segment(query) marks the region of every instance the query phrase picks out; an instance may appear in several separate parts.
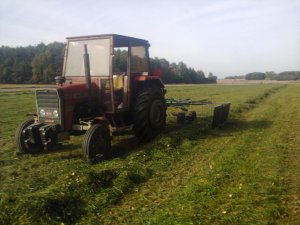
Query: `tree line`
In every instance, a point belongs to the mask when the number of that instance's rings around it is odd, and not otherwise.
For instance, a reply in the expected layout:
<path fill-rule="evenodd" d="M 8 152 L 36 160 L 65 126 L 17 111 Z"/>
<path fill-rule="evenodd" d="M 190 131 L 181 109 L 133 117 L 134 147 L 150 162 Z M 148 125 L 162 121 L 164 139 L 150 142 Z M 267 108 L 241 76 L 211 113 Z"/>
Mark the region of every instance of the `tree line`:
<path fill-rule="evenodd" d="M 14 83 L 18 84 L 35 83 L 45 84 L 54 83 L 54 76 L 61 76 L 62 72 L 64 52 L 64 43 L 54 42 L 47 45 L 41 43 L 36 46 L 18 47 L 13 48 L 13 47 L 2 46 L 0 49 L 0 83 Z M 203 71 L 197 71 L 182 62 L 176 63 L 171 63 L 164 59 L 155 57 L 150 59 L 151 67 L 154 68 L 160 68 L 163 73 L 162 80 L 166 83 L 216 83 L 217 77 L 210 73 L 206 78 Z"/>
<path fill-rule="evenodd" d="M 229 76 L 224 78 L 227 79 L 237 79 L 256 80 L 276 80 L 281 81 L 296 80 L 300 80 L 300 71 L 286 71 L 278 73 L 273 72 L 273 71 L 262 73 L 264 72 L 255 72 L 249 73 L 245 75 L 235 76 Z"/>
<path fill-rule="evenodd" d="M 196 71 L 196 70 L 192 68 L 187 66 L 186 64 L 182 62 L 177 63 L 170 63 L 165 59 L 161 59 L 156 57 L 156 58 L 150 60 L 152 69 L 153 68 L 158 68 L 162 69 L 163 73 L 163 77 L 162 78 L 164 83 L 168 84 L 169 83 L 183 83 L 192 84 L 192 83 L 196 84 L 203 83 L 201 84 L 216 83 L 217 81 L 217 77 L 215 76 L 210 72 L 207 78 L 204 73 L 204 72 L 200 70 Z"/>
<path fill-rule="evenodd" d="M 274 72 L 266 72 L 266 79 L 275 80 L 300 80 L 300 71 L 283 71 L 285 72 L 278 73 L 278 74 Z"/>
<path fill-rule="evenodd" d="M 46 45 L 42 43 L 36 46 L 20 47 L 13 48 L 4 46 L 0 47 L 0 83 L 45 83 L 45 84 L 54 82 L 54 77 L 61 75 L 62 71 L 63 58 L 64 50 L 64 44 L 62 43 L 55 42 L 50 44 Z"/>

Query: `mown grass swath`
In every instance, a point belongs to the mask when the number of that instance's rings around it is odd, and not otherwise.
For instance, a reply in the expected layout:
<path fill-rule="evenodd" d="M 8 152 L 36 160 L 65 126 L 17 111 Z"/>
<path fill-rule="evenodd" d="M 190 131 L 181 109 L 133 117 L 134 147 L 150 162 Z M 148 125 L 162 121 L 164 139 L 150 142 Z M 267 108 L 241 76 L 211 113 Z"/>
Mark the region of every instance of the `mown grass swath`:
<path fill-rule="evenodd" d="M 210 117 L 200 117 L 196 122 L 178 126 L 174 117 L 168 117 L 166 130 L 152 142 L 141 145 L 132 134 L 124 134 L 113 139 L 114 154 L 109 160 L 93 165 L 87 164 L 82 160 L 81 151 L 82 137 L 73 137 L 69 142 L 65 142 L 61 150 L 32 155 L 18 155 L 13 141 L 14 131 L 19 123 L 26 119 L 25 114 L 35 111 L 34 93 L 29 91 L 0 93 L 0 110 L 1 114 L 0 141 L 1 150 L 0 155 L 0 224 L 50 224 L 55 223 L 76 224 L 118 224 L 122 223 L 133 224 L 141 223 L 164 224 L 210 223 L 226 224 L 263 224 L 289 221 L 295 225 L 300 217 L 293 213 L 297 208 L 292 204 L 284 205 L 289 198 L 290 190 L 296 195 L 300 189 L 289 187 L 297 184 L 298 164 L 292 161 L 299 159 L 299 149 L 294 155 L 288 171 L 286 168 L 291 152 L 299 143 L 298 134 L 299 122 L 294 122 L 291 128 L 288 123 L 300 118 L 298 104 L 298 85 L 286 85 L 273 85 L 211 86 L 168 87 L 167 97 L 201 99 L 208 98 L 214 101 L 232 103 L 231 118 L 227 125 L 219 129 L 210 130 Z M 200 108 L 195 108 L 198 115 L 204 111 Z M 291 173 L 295 173 L 290 179 L 286 178 Z M 290 105 L 284 100 L 289 99 Z"/>

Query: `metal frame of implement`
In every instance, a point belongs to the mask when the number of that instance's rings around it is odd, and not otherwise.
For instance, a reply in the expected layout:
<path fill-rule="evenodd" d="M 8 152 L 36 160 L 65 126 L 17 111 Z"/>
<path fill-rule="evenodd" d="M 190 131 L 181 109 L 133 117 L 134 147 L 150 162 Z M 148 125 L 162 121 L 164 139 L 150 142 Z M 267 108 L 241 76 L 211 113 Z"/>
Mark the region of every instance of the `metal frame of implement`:
<path fill-rule="evenodd" d="M 194 106 L 214 105 L 215 105 L 213 111 L 213 117 L 211 125 L 212 128 L 215 128 L 223 124 L 227 121 L 229 114 L 230 107 L 230 103 L 214 103 L 211 101 L 207 99 L 199 100 L 190 100 L 192 99 L 177 100 L 172 98 L 170 99 L 166 99 L 166 106 L 169 107 L 176 107 L 182 109 L 183 111 L 187 111 L 188 110 L 183 107 Z"/>

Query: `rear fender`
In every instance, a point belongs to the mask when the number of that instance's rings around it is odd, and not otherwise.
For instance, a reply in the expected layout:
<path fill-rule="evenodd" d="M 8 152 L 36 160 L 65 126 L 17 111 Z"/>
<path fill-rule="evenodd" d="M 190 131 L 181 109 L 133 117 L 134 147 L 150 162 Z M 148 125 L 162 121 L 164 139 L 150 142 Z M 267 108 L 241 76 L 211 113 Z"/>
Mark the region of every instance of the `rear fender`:
<path fill-rule="evenodd" d="M 138 91 L 145 88 L 150 88 L 155 87 L 160 88 L 165 91 L 165 86 L 162 81 L 160 77 L 150 76 L 137 76 L 139 77 L 135 77 L 136 84 L 137 90 Z"/>

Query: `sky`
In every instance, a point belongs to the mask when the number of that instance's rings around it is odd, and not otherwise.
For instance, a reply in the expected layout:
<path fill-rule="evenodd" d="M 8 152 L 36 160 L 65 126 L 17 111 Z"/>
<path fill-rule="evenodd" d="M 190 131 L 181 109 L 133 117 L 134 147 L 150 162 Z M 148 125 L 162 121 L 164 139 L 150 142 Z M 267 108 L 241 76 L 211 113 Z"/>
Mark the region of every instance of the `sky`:
<path fill-rule="evenodd" d="M 11 46 L 21 46 L 36 45 L 42 42 L 47 44 L 55 41 L 64 42 L 66 37 L 86 35 L 107 34 L 111 33 L 131 36 L 148 40 L 151 44 L 150 57 L 166 58 L 169 62 L 183 62 L 189 67 L 204 71 L 206 75 L 211 72 L 220 78 L 228 76 L 243 75 L 250 72 L 261 72 L 272 71 L 277 72 L 296 70 L 300 70 L 300 0 L 151 0 L 145 1 L 137 0 L 19 0 L 0 0 L 0 45 Z"/>

